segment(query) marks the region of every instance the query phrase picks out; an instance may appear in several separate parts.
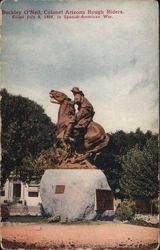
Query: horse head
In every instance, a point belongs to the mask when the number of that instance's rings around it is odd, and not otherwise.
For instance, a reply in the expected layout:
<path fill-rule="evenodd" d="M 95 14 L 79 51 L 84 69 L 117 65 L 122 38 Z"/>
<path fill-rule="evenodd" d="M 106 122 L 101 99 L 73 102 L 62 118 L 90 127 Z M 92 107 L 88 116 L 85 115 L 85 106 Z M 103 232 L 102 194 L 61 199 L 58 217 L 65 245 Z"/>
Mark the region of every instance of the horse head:
<path fill-rule="evenodd" d="M 50 100 L 52 103 L 61 104 L 65 101 L 64 100 L 68 99 L 68 96 L 65 94 L 59 91 L 53 90 L 51 90 L 49 94 L 50 94 L 50 98 L 52 98 Z"/>

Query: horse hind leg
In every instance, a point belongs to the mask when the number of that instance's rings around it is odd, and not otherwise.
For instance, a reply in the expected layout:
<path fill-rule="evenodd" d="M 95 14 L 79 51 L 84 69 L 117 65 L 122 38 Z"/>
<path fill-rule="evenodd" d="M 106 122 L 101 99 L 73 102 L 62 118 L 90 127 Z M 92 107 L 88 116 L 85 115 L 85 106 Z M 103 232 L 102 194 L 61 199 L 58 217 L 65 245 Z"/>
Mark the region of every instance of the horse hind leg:
<path fill-rule="evenodd" d="M 84 146 L 86 150 L 89 150 L 93 148 L 99 144 L 104 141 L 104 136 L 102 136 L 100 137 L 95 140 L 96 139 L 92 140 L 85 140 L 84 142 Z"/>
<path fill-rule="evenodd" d="M 97 152 L 99 151 L 108 145 L 109 140 L 109 136 L 107 135 L 103 135 L 95 141 L 93 142 L 86 140 L 85 139 L 84 146 L 87 151 Z"/>

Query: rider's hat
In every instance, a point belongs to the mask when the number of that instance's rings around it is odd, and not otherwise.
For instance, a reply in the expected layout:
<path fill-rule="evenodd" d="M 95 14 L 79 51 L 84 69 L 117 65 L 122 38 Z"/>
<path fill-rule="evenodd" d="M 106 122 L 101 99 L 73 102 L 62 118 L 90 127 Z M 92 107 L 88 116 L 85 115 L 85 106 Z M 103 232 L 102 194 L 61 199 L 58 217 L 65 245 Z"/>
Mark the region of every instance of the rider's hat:
<path fill-rule="evenodd" d="M 71 91 L 74 93 L 78 93 L 82 94 L 83 92 L 81 90 L 80 91 L 78 87 L 73 87 L 73 89 Z"/>

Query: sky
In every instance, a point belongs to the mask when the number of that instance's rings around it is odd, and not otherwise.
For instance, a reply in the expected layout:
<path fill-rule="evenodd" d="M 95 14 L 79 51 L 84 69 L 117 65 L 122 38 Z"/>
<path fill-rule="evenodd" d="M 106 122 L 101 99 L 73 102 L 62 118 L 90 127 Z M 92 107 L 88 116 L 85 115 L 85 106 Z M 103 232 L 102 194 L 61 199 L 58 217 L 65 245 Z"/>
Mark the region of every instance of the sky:
<path fill-rule="evenodd" d="M 158 96 L 158 5 L 156 1 L 148 0 L 101 0 L 97 1 L 91 0 L 69 0 L 49 1 L 42 0 L 38 1 L 34 0 L 5 0 L 2 5 L 2 9 L 8 11 L 15 10 L 19 11 L 30 10 L 40 10 L 43 14 L 43 10 L 75 10 L 79 11 L 96 10 L 122 10 L 123 14 L 112 15 L 112 19 L 104 19 L 102 14 L 100 19 L 49 19 L 34 19 L 26 20 L 26 14 L 24 19 L 12 19 L 10 15 L 3 15 L 2 24 L 2 37 L 1 48 L 2 74 L 1 85 L 6 88 L 10 93 L 27 97 L 35 101 L 43 107 L 47 115 L 56 123 L 57 119 L 58 105 L 50 104 L 49 93 L 52 88 L 65 93 L 73 99 L 71 89 L 76 86 L 80 88 L 84 93 L 86 97 L 92 104 L 95 110 L 94 120 L 99 123 L 105 128 L 106 132 L 114 132 L 120 130 L 124 130 L 125 132 L 134 131 L 139 127 L 143 131 L 151 130 L 154 132 L 158 132 L 158 105 L 159 101 Z"/>

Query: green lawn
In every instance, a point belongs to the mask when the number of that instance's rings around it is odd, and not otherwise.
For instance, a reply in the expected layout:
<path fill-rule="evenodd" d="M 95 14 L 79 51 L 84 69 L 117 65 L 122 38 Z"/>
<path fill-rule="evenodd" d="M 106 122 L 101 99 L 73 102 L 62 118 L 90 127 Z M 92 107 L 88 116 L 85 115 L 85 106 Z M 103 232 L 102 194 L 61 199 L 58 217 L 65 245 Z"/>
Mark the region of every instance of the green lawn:
<path fill-rule="evenodd" d="M 48 223 L 48 218 L 45 218 L 41 216 L 30 216 L 26 215 L 28 216 L 10 216 L 6 221 L 6 222 L 23 223 Z M 76 224 L 81 225 L 99 225 L 104 224 L 109 222 L 105 221 L 101 221 L 98 220 L 94 221 L 84 221 L 68 222 L 64 223 L 58 222 L 59 223 L 54 222 L 49 224 L 61 224 L 59 225 L 63 224 L 67 225 L 72 224 L 72 225 Z"/>
<path fill-rule="evenodd" d="M 47 218 L 43 218 L 42 216 L 30 216 L 26 215 L 28 216 L 11 216 L 5 221 L 9 222 L 13 222 L 26 223 L 45 223 L 47 222 Z"/>

